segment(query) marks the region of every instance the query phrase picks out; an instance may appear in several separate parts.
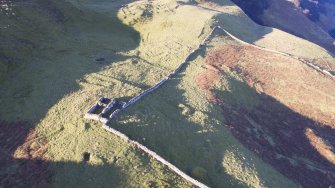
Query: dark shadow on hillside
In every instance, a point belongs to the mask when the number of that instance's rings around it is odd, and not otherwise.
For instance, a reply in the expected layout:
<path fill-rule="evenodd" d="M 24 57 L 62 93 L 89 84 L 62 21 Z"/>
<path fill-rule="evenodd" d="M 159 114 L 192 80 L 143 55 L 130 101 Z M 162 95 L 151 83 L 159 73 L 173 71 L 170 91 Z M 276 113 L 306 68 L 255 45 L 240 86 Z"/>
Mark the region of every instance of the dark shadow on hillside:
<path fill-rule="evenodd" d="M 253 25 L 246 25 L 240 24 L 239 26 L 239 21 L 244 22 L 243 19 L 245 19 L 239 16 L 222 12 L 221 13 L 213 17 L 213 19 L 219 23 L 221 23 L 219 25 L 223 26 L 223 28 L 232 34 L 239 39 L 243 41 L 251 44 L 257 41 L 258 41 L 268 34 L 274 31 L 273 30 L 273 29 L 269 27 L 259 27 L 258 25 L 251 23 L 249 23 Z M 249 28 L 253 28 L 251 29 L 249 31 Z"/>
<path fill-rule="evenodd" d="M 219 9 L 212 8 L 209 6 L 205 6 L 201 3 L 208 2 L 205 0 L 192 0 L 188 1 L 177 1 L 181 5 L 190 5 L 195 6 L 199 8 L 211 11 L 218 13 L 211 18 L 215 21 L 213 26 L 216 26 L 215 23 L 223 28 L 238 38 L 244 41 L 249 43 L 253 43 L 263 38 L 267 34 L 272 32 L 273 30 L 272 28 L 264 27 L 260 27 L 256 24 L 251 22 L 247 24 L 250 24 L 245 26 L 245 18 L 238 15 L 229 14 Z M 258 1 L 251 0 L 253 1 L 244 1 L 236 0 L 242 3 L 244 2 L 247 7 L 251 8 L 250 12 L 252 12 L 256 15 L 252 16 L 255 18 L 259 15 L 263 15 L 263 10 L 259 10 L 255 7 L 262 6 L 266 7 L 268 6 L 265 0 Z M 214 0 L 207 1 L 216 4 L 223 7 L 226 6 L 236 6 L 234 3 L 225 1 Z M 243 23 L 244 24 L 240 24 L 240 22 Z M 253 27 L 249 30 L 247 29 Z M 254 31 L 257 30 L 257 32 Z"/>
<path fill-rule="evenodd" d="M 327 125 L 323 125 L 297 113 L 270 96 L 263 94 L 258 94 L 255 89 L 229 76 L 230 87 L 231 91 L 226 91 L 218 90 L 212 91 L 225 103 L 222 107 L 227 126 L 238 139 L 247 147 L 258 155 L 265 161 L 273 166 L 284 175 L 298 182 L 304 187 L 327 187 L 335 184 L 335 165 L 328 160 L 313 147 L 311 141 L 318 141 L 316 140 L 309 140 L 305 133 L 311 131 L 324 140 L 327 140 L 330 147 L 334 149 L 335 137 L 335 130 L 331 128 Z M 254 94 L 260 102 L 258 105 L 252 108 L 245 106 L 237 101 L 241 96 L 241 88 L 248 88 L 249 92 Z"/>
<path fill-rule="evenodd" d="M 266 0 L 251 0 L 247 1 L 243 0 L 232 0 L 235 4 L 241 8 L 254 22 L 260 25 L 277 28 L 284 31 L 296 36 L 304 39 L 321 46 L 331 53 L 333 57 L 335 53 L 335 48 L 333 44 L 334 41 L 330 39 L 325 39 L 319 36 L 324 36 L 323 33 L 315 34 L 316 31 L 306 25 L 302 25 L 302 24 L 298 22 L 302 22 L 301 17 L 304 16 L 302 12 L 303 8 L 309 10 L 309 13 L 305 16 L 312 22 L 316 25 L 316 23 L 319 19 L 321 13 L 323 15 L 321 6 L 317 3 L 306 0 L 301 1 L 302 10 L 299 10 L 292 2 L 287 1 L 283 1 L 277 4 L 273 0 L 273 2 Z M 263 19 L 268 16 L 277 16 L 277 20 L 267 21 L 269 20 Z M 270 10 L 276 12 L 271 15 L 271 12 L 265 12 L 271 6 L 275 7 Z M 292 19 L 288 19 L 284 14 L 292 15 L 291 16 Z M 324 31 L 319 25 L 321 31 L 326 33 L 329 31 Z M 296 25 L 291 23 L 297 23 Z"/>
<path fill-rule="evenodd" d="M 334 41 L 329 38 L 326 39 L 326 35 L 323 34 L 328 32 L 331 37 L 332 31 L 319 31 L 319 33 L 310 28 L 310 24 L 303 24 L 302 21 L 309 21 L 307 18 L 311 16 L 307 15 L 306 19 L 302 19 L 306 16 L 292 4 L 294 3 L 287 1 L 282 1 L 274 3 L 276 1 L 260 0 L 232 0 L 232 2 L 229 2 L 217 0 L 211 0 L 208 2 L 213 3 L 223 7 L 226 6 L 239 6 L 248 17 L 256 24 L 251 26 L 253 31 L 258 25 L 270 27 L 277 28 L 284 31 L 296 36 L 304 39 L 316 44 L 324 48 L 335 58 L 335 48 L 333 44 Z M 239 17 L 222 12 L 218 10 L 207 7 L 203 7 L 201 4 L 208 1 L 200 0 L 198 1 L 180 2 L 181 5 L 193 5 L 223 14 L 226 14 L 226 16 L 231 16 L 231 19 L 226 20 L 222 22 L 222 26 L 230 32 L 234 34 L 244 32 L 241 36 L 236 36 L 239 38 L 247 42 L 251 43 L 256 41 L 262 38 L 266 34 L 271 32 L 273 30 L 270 28 L 259 28 L 258 34 L 253 37 L 255 39 L 246 39 L 254 34 L 247 30 L 249 29 L 238 26 L 239 22 Z M 233 22 L 230 24 L 234 24 L 234 26 L 240 30 L 238 32 L 230 31 L 231 28 L 229 23 L 226 22 Z M 276 21 L 274 18 L 270 21 L 264 18 L 266 17 L 277 17 Z M 313 6 L 317 6 L 316 3 L 305 1 L 309 4 L 313 4 Z M 246 33 L 248 37 L 242 36 Z M 273 10 L 269 11 L 272 6 Z M 221 17 L 218 14 L 217 17 Z M 289 18 L 286 16 L 290 15 Z M 313 22 L 312 18 L 311 22 Z M 244 24 L 246 23 L 242 22 Z M 319 28 L 321 30 L 323 29 Z"/>
<path fill-rule="evenodd" d="M 210 2 L 213 2 L 221 6 L 231 6 L 236 5 L 240 7 L 251 19 L 257 23 L 262 25 L 263 23 L 261 19 L 261 17 L 264 13 L 264 9 L 265 11 L 269 6 L 269 4 L 267 0 L 247 0 L 249 1 L 241 0 L 232 0 L 233 3 L 224 2 L 219 0 L 210 0 Z"/>
<path fill-rule="evenodd" d="M 175 78 L 153 93 L 145 97 L 135 105 L 137 110 L 132 110 L 134 107 L 128 109 L 115 119 L 110 126 L 124 133 L 132 139 L 138 141 L 164 158 L 188 174 L 212 187 L 219 187 L 223 185 L 230 187 L 234 186 L 247 187 L 244 183 L 239 182 L 229 175 L 225 173 L 221 166 L 222 152 L 216 144 L 222 145 L 222 143 L 217 143 L 222 135 L 219 133 L 200 133 L 205 129 L 197 124 L 190 123 L 182 113 L 178 106 L 180 104 L 184 104 L 189 111 L 185 113 L 195 113 L 195 109 L 186 104 L 187 99 L 183 96 L 184 90 L 175 88 L 180 83 L 180 78 Z M 120 122 L 135 118 L 140 120 L 135 122 L 127 122 L 125 125 Z M 170 96 L 166 90 L 174 90 L 173 96 Z M 198 173 L 193 170 L 200 169 Z M 218 176 L 221 178 L 219 179 L 212 177 Z M 126 113 L 131 115 L 123 115 Z"/>
<path fill-rule="evenodd" d="M 249 43 L 253 43 L 261 39 L 266 35 L 272 32 L 274 29 L 267 27 L 261 27 L 253 22 L 247 23 L 249 25 L 245 25 L 245 19 L 239 15 L 229 14 L 225 12 L 218 9 L 212 8 L 209 6 L 203 6 L 202 4 L 206 0 L 198 0 L 200 1 L 178 2 L 181 5 L 193 5 L 203 9 L 216 12 L 217 14 L 213 16 L 214 24 L 213 26 L 216 26 L 215 23 L 223 28 L 241 40 Z M 263 1 L 257 1 L 257 4 L 253 1 L 245 1 L 247 7 L 253 8 L 253 7 L 263 6 L 267 7 L 267 3 Z M 233 2 L 229 2 L 217 0 L 211 0 L 208 2 L 214 3 L 222 7 L 227 6 L 236 6 Z M 258 11 L 255 7 L 255 12 L 254 9 L 250 10 L 256 14 L 252 17 L 263 14 L 263 11 Z M 251 27 L 253 29 L 247 29 Z M 240 22 L 243 23 L 244 24 L 240 24 Z"/>
<path fill-rule="evenodd" d="M 260 105 L 251 109 L 247 107 L 224 104 L 223 111 L 227 126 L 239 141 L 284 175 L 292 179 L 305 187 L 327 187 L 334 184 L 335 165 L 331 163 L 315 149 L 305 135 L 306 130 L 310 129 L 323 139 L 327 139 L 330 146 L 334 148 L 335 138 L 335 131 L 327 126 L 315 122 L 293 111 L 271 97 L 260 94 L 256 96 L 262 101 Z M 206 128 L 196 124 L 191 124 L 186 118 L 196 111 L 188 106 L 188 114 L 181 114 L 178 104 L 187 104 L 187 99 L 183 97 L 183 90 L 175 90 L 174 96 L 169 96 L 165 90 L 176 89 L 179 81 L 175 79 L 158 91 L 137 104 L 137 111 L 131 110 L 134 114 L 140 121 L 123 125 L 112 123 L 112 126 L 125 133 L 133 139 L 142 143 L 191 175 L 192 170 L 196 167 L 204 168 L 207 173 L 202 177 L 194 177 L 213 187 L 219 187 L 224 183 L 229 186 L 237 186 L 241 184 L 233 181 L 224 171 L 221 161 L 225 152 L 222 148 L 221 137 L 225 135 L 220 133 L 221 129 L 217 128 L 212 132 L 205 132 Z M 231 92 L 216 91 L 224 100 L 238 95 L 240 90 L 233 87 Z M 231 78 L 231 83 L 237 87 L 249 88 L 251 93 L 257 94 L 254 90 L 245 84 Z M 118 120 L 125 121 L 131 116 L 121 116 Z M 221 176 L 221 182 L 213 177 Z M 265 175 L 258 171 L 260 178 Z M 260 124 L 257 127 L 252 123 Z"/>
<path fill-rule="evenodd" d="M 110 125 L 151 149 L 188 174 L 212 187 L 221 187 L 225 185 L 229 187 L 247 187 L 247 185 L 237 180 L 232 176 L 228 175 L 222 164 L 228 148 L 232 150 L 236 149 L 223 126 L 227 127 L 240 142 L 284 175 L 305 187 L 326 187 L 334 185 L 335 166 L 317 151 L 305 135 L 306 130 L 312 130 L 318 136 L 328 140 L 330 146 L 334 148 L 335 138 L 335 131 L 326 125 L 322 125 L 293 111 L 289 108 L 270 96 L 257 93 L 255 89 L 231 77 L 228 79 L 232 87 L 231 92 L 218 90 L 213 91 L 224 101 L 232 101 L 242 95 L 241 91 L 247 90 L 246 94 L 255 97 L 261 101 L 259 105 L 252 108 L 245 106 L 243 102 L 225 103 L 222 107 L 225 120 L 221 125 L 211 121 L 211 114 L 205 111 L 200 111 L 187 104 L 188 100 L 185 96 L 185 90 L 180 87 L 184 68 L 180 74 L 165 84 L 159 89 L 145 97 L 120 115 Z M 246 156 L 245 163 L 255 170 L 264 186 L 269 187 L 273 186 L 272 180 L 264 181 L 269 174 L 260 166 Z M 191 122 L 188 118 L 200 118 L 208 116 L 204 126 Z M 197 55 L 203 55 L 205 51 L 199 51 Z"/>
<path fill-rule="evenodd" d="M 46 32 L 31 36 L 42 41 L 35 41 L 38 45 L 29 56 L 33 56 L 31 61 L 19 66 L 8 74 L 6 79 L 0 84 L 0 100 L 1 104 L 0 117 L 3 119 L 21 119 L 20 113 L 33 110 L 32 119 L 32 126 L 35 126 L 45 115 L 50 108 L 66 95 L 79 89 L 78 80 L 81 80 L 85 75 L 96 72 L 113 63 L 130 58 L 117 53 L 134 49 L 139 45 L 140 39 L 139 33 L 132 28 L 122 23 L 116 16 L 118 8 L 108 13 L 108 15 L 90 10 L 82 10 L 77 8 L 71 4 L 63 1 L 48 0 L 47 2 L 38 0 L 16 7 L 28 11 L 34 11 L 42 20 L 31 18 L 23 13 L 26 13 L 18 10 L 17 17 L 26 17 L 24 21 L 17 21 L 17 32 L 23 33 L 21 37 L 27 37 L 24 33 L 25 29 L 36 29 L 35 33 L 38 33 L 45 28 Z M 12 117 L 15 112 L 18 117 Z M 36 101 L 33 105 L 30 101 Z M 15 38 L 17 33 L 12 34 Z M 12 107 L 15 103 L 16 108 Z M 46 29 L 50 26 L 52 29 Z M 44 23 L 45 19 L 48 24 Z M 20 105 L 20 109 L 16 107 Z M 102 58 L 104 62 L 100 61 Z"/>
<path fill-rule="evenodd" d="M 140 39 L 139 33 L 132 28 L 123 24 L 117 17 L 117 9 L 109 12 L 108 16 L 89 10 L 82 11 L 63 1 L 46 0 L 48 1 L 32 1 L 28 3 L 22 2 L 16 8 L 25 9 L 28 13 L 32 10 L 42 20 L 26 15 L 24 11 L 17 12 L 16 27 L 16 33 L 9 34 L 12 38 L 1 41 L 1 45 L 8 41 L 8 49 L 15 48 L 16 53 L 27 53 L 26 49 L 14 47 L 21 44 L 14 41 L 28 36 L 23 32 L 35 33 L 29 39 L 39 39 L 39 41 L 31 41 L 38 46 L 30 49 L 26 61 L 20 61 L 15 64 L 11 65 L 13 69 L 8 74 L 6 78 L 0 85 L 0 119 L 17 119 L 17 123 L 5 123 L 0 120 L 0 185 L 6 187 L 48 187 L 52 178 L 52 172 L 48 169 L 54 165 L 61 166 L 69 171 L 64 170 L 64 176 L 68 176 L 69 186 L 90 185 L 93 181 L 98 186 L 107 186 L 102 182 L 114 180 L 113 186 L 117 185 L 123 175 L 117 167 L 107 164 L 100 166 L 93 166 L 83 162 L 79 163 L 71 162 L 48 162 L 38 156 L 36 158 L 27 154 L 18 159 L 13 157 L 13 152 L 24 143 L 30 132 L 45 115 L 51 107 L 66 95 L 79 89 L 78 81 L 86 75 L 100 70 L 114 62 L 130 58 L 116 53 L 134 49 L 139 45 Z M 20 113 L 33 111 L 31 118 L 32 122 L 25 123 Z M 106 62 L 102 63 L 97 62 L 96 58 L 105 58 Z M 84 174 L 76 177 L 74 174 Z M 43 79 L 42 83 L 36 82 Z M 30 71 L 22 71 L 23 68 Z M 63 46 L 62 42 L 68 44 Z M 13 117 L 14 113 L 18 115 Z M 51 29 L 47 28 L 52 25 Z M 26 63 L 20 65 L 18 63 Z"/>
<path fill-rule="evenodd" d="M 224 132 L 223 126 L 217 123 L 217 127 L 209 125 L 216 124 L 209 118 L 205 127 L 195 123 L 190 122 L 187 118 L 192 116 L 201 118 L 207 116 L 211 117 L 210 113 L 203 111 L 198 111 L 188 104 L 187 99 L 184 95 L 186 91 L 178 86 L 183 78 L 182 74 L 187 66 L 181 70 L 181 73 L 165 84 L 159 89 L 145 97 L 140 101 L 135 104 L 136 110 L 132 106 L 115 118 L 109 125 L 126 134 L 132 139 L 137 141 L 143 144 L 191 176 L 198 180 L 203 182 L 211 187 L 222 187 L 222 185 L 229 187 L 248 187 L 247 184 L 237 180 L 226 172 L 222 165 L 222 161 L 226 152 L 225 149 L 235 150 L 234 141 L 228 139 L 226 143 L 224 138 L 229 136 L 228 132 Z M 190 60 L 194 59 L 198 56 L 204 55 L 204 50 L 199 50 Z M 256 171 L 260 177 L 267 176 L 263 171 Z M 246 159 L 248 164 L 254 165 L 252 161 Z M 269 182 L 264 182 L 264 186 L 270 186 Z M 128 121 L 135 118 L 136 121 Z M 257 163 L 256 166 L 251 168 L 258 168 Z"/>
<path fill-rule="evenodd" d="M 72 187 L 92 186 L 101 187 L 110 187 L 111 185 L 104 184 L 107 182 L 113 182 L 113 186 L 118 186 L 118 185 L 126 175 L 122 173 L 120 169 L 112 164 L 105 164 L 98 166 L 89 165 L 89 161 L 75 162 L 48 162 L 43 159 L 43 153 L 39 152 L 43 147 L 36 146 L 39 139 L 42 139 L 38 137 L 31 138 L 34 129 L 30 129 L 27 122 L 10 122 L 0 121 L 0 127 L 1 131 L 0 136 L 0 185 L 3 187 L 49 187 L 58 187 L 62 185 L 52 185 L 53 178 L 51 169 L 55 166 L 59 169 L 63 169 L 62 173 L 57 176 L 62 176 L 63 184 Z M 18 156 L 14 157 L 14 152 L 18 149 L 20 149 Z"/>

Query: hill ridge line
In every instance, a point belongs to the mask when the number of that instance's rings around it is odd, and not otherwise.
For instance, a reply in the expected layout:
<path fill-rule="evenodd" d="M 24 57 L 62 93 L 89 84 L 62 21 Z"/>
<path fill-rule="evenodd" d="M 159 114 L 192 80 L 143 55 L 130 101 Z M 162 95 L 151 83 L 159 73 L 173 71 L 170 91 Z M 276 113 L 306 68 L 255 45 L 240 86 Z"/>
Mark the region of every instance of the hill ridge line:
<path fill-rule="evenodd" d="M 227 34 L 235 40 L 246 45 L 248 45 L 264 51 L 266 51 L 278 54 L 283 55 L 287 57 L 289 57 L 297 60 L 304 64 L 305 64 L 323 74 L 332 77 L 330 78 L 335 78 L 335 75 L 332 75 L 329 71 L 325 70 L 314 64 L 307 61 L 303 60 L 299 58 L 294 55 L 288 53 L 275 50 L 271 49 L 270 49 L 253 44 L 246 42 L 236 37 L 220 26 L 215 26 L 225 32 Z"/>
<path fill-rule="evenodd" d="M 142 92 L 138 95 L 129 100 L 129 101 L 122 106 L 122 108 L 117 110 L 112 113 L 106 123 L 107 124 L 118 114 L 139 100 L 146 95 L 157 89 L 176 74 L 180 71 L 183 66 L 187 63 L 192 55 L 197 51 L 204 46 L 205 42 L 210 38 L 216 29 L 220 29 L 232 38 L 237 41 L 241 43 L 261 50 L 270 52 L 278 54 L 295 59 L 302 63 L 327 76 L 329 76 L 334 79 L 335 77 L 335 76 L 330 73 L 330 72 L 319 67 L 309 62 L 302 60 L 299 58 L 291 54 L 274 50 L 259 46 L 246 42 L 236 37 L 220 26 L 215 26 L 211 31 L 207 37 L 201 42 L 197 48 L 190 52 L 190 53 L 180 65 L 171 73 L 166 77 L 150 88 Z"/>

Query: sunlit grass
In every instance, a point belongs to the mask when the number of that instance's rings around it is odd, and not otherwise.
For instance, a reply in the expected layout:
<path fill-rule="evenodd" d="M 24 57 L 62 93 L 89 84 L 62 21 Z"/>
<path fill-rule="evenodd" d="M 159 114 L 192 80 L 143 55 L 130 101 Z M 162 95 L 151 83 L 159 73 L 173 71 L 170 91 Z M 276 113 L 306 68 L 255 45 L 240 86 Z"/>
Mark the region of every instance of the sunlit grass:
<path fill-rule="evenodd" d="M 32 121 L 41 136 L 46 137 L 48 141 L 48 150 L 46 157 L 53 172 L 53 184 L 57 187 L 69 186 L 98 187 L 109 187 L 113 185 L 124 187 L 147 187 L 154 186 L 190 187 L 190 184 L 162 165 L 127 143 L 102 129 L 100 123 L 84 120 L 83 115 L 100 96 L 127 100 L 161 80 L 183 60 L 209 33 L 215 12 L 187 5 L 182 6 L 173 1 L 148 1 L 132 3 L 120 9 L 121 1 L 110 2 L 87 0 L 74 1 L 75 7 L 61 1 L 51 1 L 65 16 L 65 22 L 50 21 L 48 17 L 42 17 L 32 8 L 18 7 L 16 15 L 31 18 L 22 22 L 9 21 L 25 28 L 32 24 L 31 28 L 25 31 L 14 29 L 3 31 L 2 36 L 7 36 L 5 43 L 10 46 L 1 46 L 0 51 L 10 57 L 15 57 L 19 65 L 6 78 L 1 84 L 0 95 L 1 106 L 0 110 L 1 118 L 9 120 L 23 119 Z M 211 186 L 249 186 L 290 187 L 295 185 L 240 144 L 223 125 L 225 121 L 219 108 L 208 101 L 206 95 L 194 82 L 194 77 L 203 70 L 203 57 L 207 51 L 203 51 L 191 61 L 185 71 L 120 115 L 111 125 L 147 146 L 189 174 Z M 241 102 L 253 105 L 245 88 L 238 88 L 242 94 L 238 96 L 226 96 L 233 103 Z M 215 21 L 236 31 L 238 25 L 248 30 L 247 23 L 232 19 L 230 23 L 224 18 Z M 229 39 L 217 37 L 208 45 L 208 49 L 228 43 L 235 43 Z M 32 42 L 21 48 L 15 41 L 19 36 Z M 8 62 L 0 58 L 0 75 L 8 68 Z M 228 79 L 225 86 L 218 84 L 220 90 L 229 90 L 229 86 L 235 84 Z M 84 152 L 90 153 L 90 160 L 86 163 L 82 162 Z M 102 62 L 96 62 L 100 58 L 104 58 Z"/>

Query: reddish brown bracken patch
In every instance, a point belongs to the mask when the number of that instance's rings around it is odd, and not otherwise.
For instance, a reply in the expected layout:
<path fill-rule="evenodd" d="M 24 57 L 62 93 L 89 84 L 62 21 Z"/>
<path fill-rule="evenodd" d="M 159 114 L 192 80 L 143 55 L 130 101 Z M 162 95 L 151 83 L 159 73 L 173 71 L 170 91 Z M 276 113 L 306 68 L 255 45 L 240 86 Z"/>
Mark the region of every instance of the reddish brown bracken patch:
<path fill-rule="evenodd" d="M 285 56 L 277 55 L 248 46 L 241 46 L 227 45 L 219 49 L 209 52 L 204 63 L 209 67 L 195 78 L 197 83 L 208 95 L 209 100 L 221 106 L 226 120 L 226 125 L 242 143 L 283 174 L 299 183 L 304 187 L 329 187 L 335 185 L 335 163 L 333 159 L 335 144 L 335 122 L 334 118 L 335 110 L 333 106 L 335 102 L 333 94 L 335 90 L 335 82 L 330 78 L 316 72 L 299 61 Z M 225 99 L 214 93 L 215 82 L 219 81 L 220 74 L 229 69 L 235 72 L 244 80 L 243 84 L 258 93 L 257 97 L 260 103 L 251 109 L 244 106 L 224 103 Z M 240 95 L 240 93 L 233 93 L 233 95 Z"/>
<path fill-rule="evenodd" d="M 209 71 L 202 73 L 199 74 L 195 79 L 195 80 L 200 87 L 205 91 L 206 91 L 208 97 L 210 101 L 215 102 L 217 98 L 213 92 L 211 92 L 212 87 L 213 89 L 214 84 L 216 81 L 220 81 L 220 77 L 216 70 L 209 70 Z"/>
<path fill-rule="evenodd" d="M 315 132 L 311 129 L 307 129 L 305 132 L 305 134 L 308 139 L 314 148 L 324 157 L 329 161 L 335 164 L 335 155 L 333 151 L 332 152 L 333 148 L 329 145 L 331 144 L 325 143 L 325 142 L 322 138 L 315 134 Z"/>
<path fill-rule="evenodd" d="M 17 122 L 0 121 L 0 145 L 1 149 L 0 162 L 0 169 L 1 173 L 0 178 L 0 184 L 6 187 L 50 187 L 49 181 L 50 183 L 51 174 L 48 170 L 48 166 L 44 159 L 44 154 L 46 151 L 46 142 L 44 138 L 39 137 L 34 129 L 30 127 L 29 123 L 21 121 Z"/>

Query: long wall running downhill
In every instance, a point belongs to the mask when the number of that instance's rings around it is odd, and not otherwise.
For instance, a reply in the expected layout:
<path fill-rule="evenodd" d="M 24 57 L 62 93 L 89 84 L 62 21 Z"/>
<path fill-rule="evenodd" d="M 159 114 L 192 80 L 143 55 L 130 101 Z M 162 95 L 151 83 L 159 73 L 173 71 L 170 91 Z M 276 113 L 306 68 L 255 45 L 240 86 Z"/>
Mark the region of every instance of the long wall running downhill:
<path fill-rule="evenodd" d="M 109 132 L 110 132 L 116 135 L 124 140 L 140 149 L 147 154 L 163 164 L 176 173 L 186 180 L 190 182 L 194 185 L 201 188 L 209 188 L 206 185 L 194 179 L 188 175 L 166 160 L 153 151 L 149 149 L 145 146 L 136 141 L 130 139 L 124 134 L 112 128 L 105 124 L 101 127 L 103 128 Z"/>
<path fill-rule="evenodd" d="M 152 92 L 158 88 L 170 79 L 180 71 L 190 59 L 190 57 L 204 46 L 206 41 L 213 35 L 214 31 L 218 29 L 223 31 L 235 40 L 240 42 L 246 45 L 252 46 L 259 49 L 275 53 L 290 57 L 298 60 L 303 63 L 324 74 L 334 78 L 334 75 L 327 71 L 311 63 L 302 60 L 290 54 L 260 47 L 246 42 L 239 39 L 230 33 L 220 26 L 215 26 L 207 37 L 200 43 L 198 47 L 189 54 L 185 59 L 175 70 L 162 80 L 152 87 L 144 91 L 138 95 L 134 97 L 122 106 L 122 108 L 112 113 L 108 121 L 101 127 L 110 132 L 138 148 L 153 158 L 159 161 L 173 171 L 182 177 L 196 186 L 202 188 L 207 188 L 208 186 L 194 179 L 160 156 L 156 153 L 145 146 L 136 141 L 130 139 L 129 137 L 113 128 L 108 125 L 111 119 L 112 119 L 121 112 L 127 108 L 135 103 L 143 97 Z"/>

